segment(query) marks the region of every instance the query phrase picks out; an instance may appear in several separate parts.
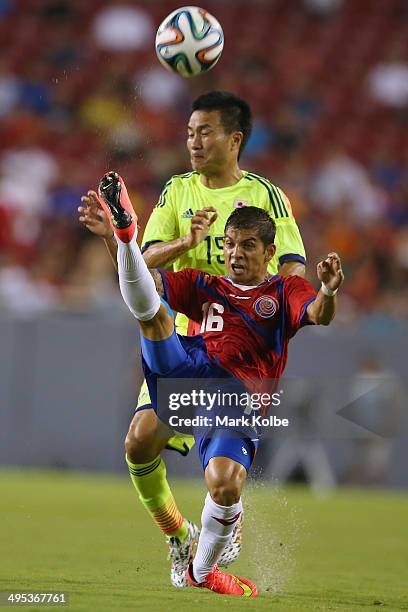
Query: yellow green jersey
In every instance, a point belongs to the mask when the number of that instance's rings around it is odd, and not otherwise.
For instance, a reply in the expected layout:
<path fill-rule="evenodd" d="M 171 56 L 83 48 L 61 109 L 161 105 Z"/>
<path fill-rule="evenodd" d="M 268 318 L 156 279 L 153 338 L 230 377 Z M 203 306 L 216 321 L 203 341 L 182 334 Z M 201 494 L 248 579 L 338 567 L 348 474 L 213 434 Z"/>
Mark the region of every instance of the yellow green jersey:
<path fill-rule="evenodd" d="M 243 171 L 241 179 L 233 185 L 224 188 L 212 189 L 202 185 L 199 172 L 191 172 L 174 176 L 167 182 L 149 219 L 143 237 L 143 251 L 153 242 L 168 242 L 186 235 L 190 232 L 191 219 L 197 210 L 211 206 L 217 210 L 218 217 L 211 227 L 207 238 L 194 248 L 189 250 L 173 262 L 173 269 L 177 271 L 187 268 L 193 268 L 216 275 L 224 275 L 226 271 L 223 255 L 223 240 L 226 221 L 235 208 L 246 206 L 257 206 L 267 211 L 276 223 L 276 252 L 267 269 L 272 274 L 277 274 L 279 265 L 292 259 L 304 263 L 306 262 L 305 252 L 300 233 L 292 213 L 290 203 L 284 192 L 266 179 L 251 172 Z M 182 334 L 187 328 L 187 318 L 178 314 L 177 323 L 177 331 Z"/>

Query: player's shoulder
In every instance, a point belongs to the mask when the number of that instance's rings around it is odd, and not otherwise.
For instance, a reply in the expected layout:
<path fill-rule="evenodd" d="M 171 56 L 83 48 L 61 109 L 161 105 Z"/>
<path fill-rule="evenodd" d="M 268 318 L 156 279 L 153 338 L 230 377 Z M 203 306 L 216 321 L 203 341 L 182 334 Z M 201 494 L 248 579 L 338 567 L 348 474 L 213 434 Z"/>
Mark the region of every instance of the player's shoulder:
<path fill-rule="evenodd" d="M 185 189 L 190 187 L 196 182 L 198 173 L 194 171 L 190 171 L 182 174 L 176 174 L 170 177 L 168 181 L 165 184 L 163 188 L 158 201 L 155 208 L 163 208 L 171 197 L 172 192 L 176 194 L 181 189 Z M 177 198 L 175 198 L 176 204 L 177 202 Z"/>
<path fill-rule="evenodd" d="M 254 181 L 256 185 L 257 183 L 262 184 L 265 188 L 267 184 L 267 186 L 270 187 L 277 189 L 278 188 L 275 184 L 274 185 L 270 179 L 264 176 L 249 170 L 243 170 L 244 177 L 249 181 Z"/>
<path fill-rule="evenodd" d="M 200 174 L 196 171 L 190 171 L 185 173 L 172 175 L 168 181 L 167 181 L 166 185 L 181 186 L 190 185 L 195 183 Z"/>
<path fill-rule="evenodd" d="M 205 289 L 211 287 L 212 289 L 219 290 L 223 287 L 226 288 L 229 284 L 229 283 L 225 276 L 213 274 L 200 270 L 194 269 L 191 278 L 194 283 L 198 288 Z"/>
<path fill-rule="evenodd" d="M 188 283 L 196 291 L 200 291 L 213 298 L 217 296 L 224 295 L 228 289 L 228 283 L 223 276 L 211 274 L 197 269 L 185 269 L 179 272 Z"/>
<path fill-rule="evenodd" d="M 289 200 L 283 190 L 272 182 L 267 178 L 251 171 L 244 171 L 244 178 L 256 189 L 266 197 L 275 218 L 289 218 L 291 215 L 291 209 Z"/>
<path fill-rule="evenodd" d="M 204 286 L 211 283 L 211 279 L 213 275 L 207 273 L 199 270 L 195 268 L 184 268 L 176 272 L 177 278 L 184 278 L 199 286 Z"/>

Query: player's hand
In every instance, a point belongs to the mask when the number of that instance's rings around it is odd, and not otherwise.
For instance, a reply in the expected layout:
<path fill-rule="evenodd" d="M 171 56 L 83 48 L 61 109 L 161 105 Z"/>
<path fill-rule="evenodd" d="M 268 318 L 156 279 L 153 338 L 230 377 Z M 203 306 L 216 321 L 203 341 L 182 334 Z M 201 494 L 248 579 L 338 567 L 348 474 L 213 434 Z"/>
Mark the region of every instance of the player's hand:
<path fill-rule="evenodd" d="M 79 221 L 89 230 L 96 235 L 102 238 L 107 239 L 111 238 L 113 234 L 109 221 L 99 202 L 96 192 L 91 190 L 87 192 L 87 195 L 82 196 L 81 199 L 83 206 L 78 207 L 79 217 Z"/>
<path fill-rule="evenodd" d="M 319 262 L 317 266 L 317 275 L 320 281 L 324 283 L 329 289 L 334 290 L 338 289 L 343 282 L 344 276 L 341 266 L 341 260 L 337 253 L 332 252 L 328 254 L 327 258 L 323 261 Z"/>
<path fill-rule="evenodd" d="M 206 207 L 196 212 L 191 221 L 191 226 L 190 233 L 185 237 L 189 248 L 193 248 L 205 239 L 208 235 L 210 227 L 214 223 L 218 216 L 217 210 L 213 207 Z"/>

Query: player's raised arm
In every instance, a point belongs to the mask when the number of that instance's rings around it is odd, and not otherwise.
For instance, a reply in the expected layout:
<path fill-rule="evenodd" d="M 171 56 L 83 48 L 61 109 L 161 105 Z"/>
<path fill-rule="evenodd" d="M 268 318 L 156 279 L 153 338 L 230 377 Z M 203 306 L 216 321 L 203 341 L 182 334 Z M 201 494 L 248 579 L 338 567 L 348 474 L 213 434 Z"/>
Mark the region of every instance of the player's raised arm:
<path fill-rule="evenodd" d="M 154 242 L 150 244 L 143 254 L 146 262 L 149 267 L 162 267 L 170 265 L 173 261 L 205 240 L 208 235 L 210 227 L 217 218 L 217 213 L 214 207 L 207 207 L 196 212 L 191 220 L 191 225 L 190 232 L 185 236 L 166 242 Z"/>
<path fill-rule="evenodd" d="M 328 254 L 327 258 L 323 261 L 319 262 L 317 266 L 317 275 L 322 284 L 315 300 L 308 305 L 307 310 L 307 315 L 310 322 L 323 325 L 329 325 L 335 316 L 336 308 L 336 294 L 344 279 L 344 275 L 341 266 L 341 260 L 337 253 L 332 252 Z"/>
<path fill-rule="evenodd" d="M 176 259 L 202 242 L 208 235 L 209 229 L 218 216 L 214 207 L 208 207 L 196 212 L 192 219 L 190 232 L 185 236 L 172 240 L 163 242 L 159 241 L 151 243 L 143 254 L 145 261 L 149 268 L 164 267 L 169 265 Z M 93 233 L 103 239 L 116 269 L 117 245 L 107 217 L 100 205 L 98 197 L 95 191 L 90 190 L 81 198 L 82 206 L 78 207 L 79 221 Z"/>

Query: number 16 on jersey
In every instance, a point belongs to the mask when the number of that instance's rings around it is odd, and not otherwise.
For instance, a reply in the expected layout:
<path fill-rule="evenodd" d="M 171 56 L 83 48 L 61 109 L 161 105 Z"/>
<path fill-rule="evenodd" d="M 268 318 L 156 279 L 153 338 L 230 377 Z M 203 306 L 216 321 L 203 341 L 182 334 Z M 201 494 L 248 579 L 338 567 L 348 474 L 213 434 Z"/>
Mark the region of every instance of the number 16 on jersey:
<path fill-rule="evenodd" d="M 215 303 L 211 303 L 205 302 L 202 307 L 203 313 L 203 317 L 200 332 L 201 333 L 212 331 L 222 331 L 224 323 L 223 319 L 220 315 L 224 313 L 224 306 L 220 304 Z"/>

